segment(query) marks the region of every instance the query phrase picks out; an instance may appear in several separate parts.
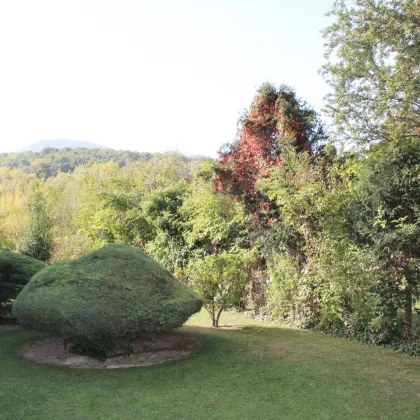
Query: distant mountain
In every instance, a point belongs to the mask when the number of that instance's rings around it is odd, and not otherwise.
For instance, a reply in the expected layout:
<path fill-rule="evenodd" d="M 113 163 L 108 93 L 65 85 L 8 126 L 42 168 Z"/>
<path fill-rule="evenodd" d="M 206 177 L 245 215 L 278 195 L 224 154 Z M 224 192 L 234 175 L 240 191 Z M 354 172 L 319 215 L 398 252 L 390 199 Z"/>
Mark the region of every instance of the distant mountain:
<path fill-rule="evenodd" d="M 77 141 L 65 139 L 53 139 L 49 140 L 43 140 L 39 141 L 17 151 L 19 152 L 30 151 L 36 152 L 40 152 L 46 148 L 55 148 L 60 149 L 69 147 L 70 148 L 76 148 L 80 147 L 85 148 L 90 148 L 109 149 L 106 147 L 98 144 L 87 142 L 81 141 Z"/>

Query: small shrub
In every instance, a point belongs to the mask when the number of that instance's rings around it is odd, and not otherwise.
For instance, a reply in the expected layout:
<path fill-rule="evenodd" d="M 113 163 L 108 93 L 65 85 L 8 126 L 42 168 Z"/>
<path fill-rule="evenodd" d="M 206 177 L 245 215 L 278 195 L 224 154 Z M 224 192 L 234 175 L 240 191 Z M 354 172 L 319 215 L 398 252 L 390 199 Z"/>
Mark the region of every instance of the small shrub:
<path fill-rule="evenodd" d="M 210 256 L 191 262 L 185 270 L 184 274 L 188 282 L 199 294 L 203 301 L 203 305 L 211 317 L 213 327 L 218 327 L 221 313 L 225 310 L 239 307 L 243 299 L 243 295 L 248 276 L 245 266 L 245 261 L 243 256 L 236 254 L 223 253 L 216 256 Z"/>

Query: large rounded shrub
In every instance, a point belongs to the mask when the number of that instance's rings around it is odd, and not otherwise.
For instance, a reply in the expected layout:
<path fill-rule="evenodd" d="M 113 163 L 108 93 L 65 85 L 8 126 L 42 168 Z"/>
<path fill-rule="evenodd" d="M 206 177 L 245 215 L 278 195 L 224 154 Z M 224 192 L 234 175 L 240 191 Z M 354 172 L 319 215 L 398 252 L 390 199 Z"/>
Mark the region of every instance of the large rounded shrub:
<path fill-rule="evenodd" d="M 11 311 L 11 307 L 10 300 L 15 299 L 24 286 L 28 283 L 32 276 L 47 266 L 42 262 L 28 256 L 7 251 L 0 251 L 0 316 L 9 318 Z"/>
<path fill-rule="evenodd" d="M 16 300 L 13 309 L 19 323 L 27 327 L 60 335 L 66 338 L 80 351 L 107 354 L 112 348 L 112 341 L 115 336 L 125 339 L 135 338 L 146 334 L 161 333 L 181 326 L 190 316 L 201 308 L 201 300 L 193 290 L 179 281 L 168 271 L 158 263 L 138 249 L 127 245 L 116 245 L 112 244 L 75 260 L 59 262 L 45 268 L 35 275 Z"/>

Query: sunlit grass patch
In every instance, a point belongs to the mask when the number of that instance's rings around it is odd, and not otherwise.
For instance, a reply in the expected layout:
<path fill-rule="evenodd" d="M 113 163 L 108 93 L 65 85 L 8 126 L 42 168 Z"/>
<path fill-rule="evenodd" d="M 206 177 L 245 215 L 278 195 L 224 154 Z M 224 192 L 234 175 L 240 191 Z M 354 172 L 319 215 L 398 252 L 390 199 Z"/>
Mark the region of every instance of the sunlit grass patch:
<path fill-rule="evenodd" d="M 404 356 L 393 351 L 328 336 L 324 334 L 285 328 L 245 318 L 238 314 L 224 314 L 220 324 L 243 325 L 242 329 L 224 329 L 208 328 L 211 319 L 203 311 L 190 319 L 185 329 L 199 334 L 205 342 L 199 353 L 182 360 L 161 365 L 112 371 L 65 368 L 41 365 L 23 360 L 16 352 L 16 347 L 41 335 L 30 331 L 18 330 L 0 333 L 0 403 L 1 419 L 222 419 L 420 419 L 420 359 Z"/>

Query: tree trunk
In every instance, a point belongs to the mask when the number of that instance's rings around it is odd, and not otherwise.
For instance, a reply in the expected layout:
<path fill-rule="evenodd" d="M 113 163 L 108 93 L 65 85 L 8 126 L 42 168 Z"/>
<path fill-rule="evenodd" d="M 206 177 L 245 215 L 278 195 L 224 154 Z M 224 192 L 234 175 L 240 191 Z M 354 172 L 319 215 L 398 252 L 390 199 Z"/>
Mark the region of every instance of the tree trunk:
<path fill-rule="evenodd" d="M 405 294 L 405 318 L 404 333 L 404 337 L 408 339 L 412 337 L 413 310 L 412 282 L 410 270 L 409 265 L 412 255 L 412 250 L 409 246 L 406 252 L 405 275 L 407 283 Z"/>
<path fill-rule="evenodd" d="M 412 337 L 412 330 L 413 316 L 412 299 L 411 284 L 406 292 L 405 313 L 405 322 L 404 337 L 408 339 Z"/>
<path fill-rule="evenodd" d="M 223 308 L 220 308 L 217 314 L 216 319 L 216 325 L 213 326 L 218 327 L 219 327 L 219 321 L 221 314 L 223 310 Z"/>
<path fill-rule="evenodd" d="M 212 325 L 213 327 L 217 327 L 218 326 L 217 323 L 216 313 L 214 301 L 213 299 L 212 306 Z"/>
<path fill-rule="evenodd" d="M 306 254 L 306 265 L 308 270 L 311 270 L 314 251 L 312 241 L 312 233 L 308 223 L 305 223 L 304 226 L 303 230 L 303 234 L 305 242 Z"/>

